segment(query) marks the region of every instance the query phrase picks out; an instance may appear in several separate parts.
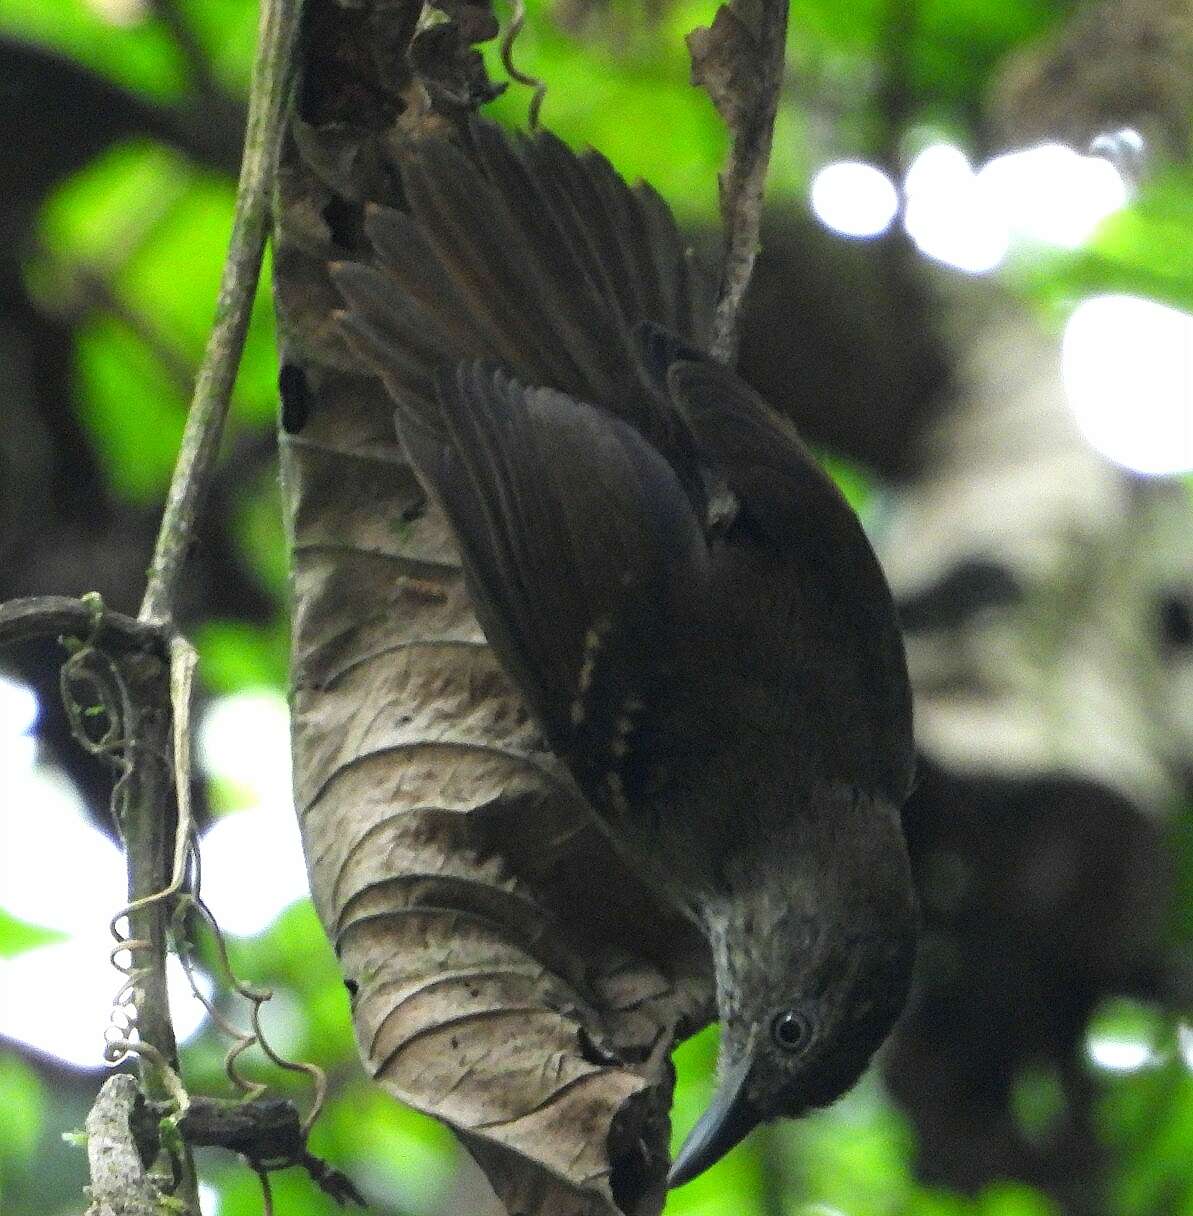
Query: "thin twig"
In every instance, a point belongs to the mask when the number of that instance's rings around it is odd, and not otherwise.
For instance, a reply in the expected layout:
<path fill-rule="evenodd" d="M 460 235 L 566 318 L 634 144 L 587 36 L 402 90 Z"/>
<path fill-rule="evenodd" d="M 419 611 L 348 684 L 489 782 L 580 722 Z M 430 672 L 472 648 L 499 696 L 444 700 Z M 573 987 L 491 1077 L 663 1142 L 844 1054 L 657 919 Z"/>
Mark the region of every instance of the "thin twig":
<path fill-rule="evenodd" d="M 114 792 L 114 808 L 127 855 L 129 904 L 115 920 L 127 920 L 128 935 L 117 934 L 117 955 L 127 955 L 126 979 L 114 1012 L 124 1017 L 105 1053 L 110 1060 L 135 1051 L 141 1062 L 141 1090 L 147 1098 L 166 1100 L 181 1114 L 190 1100 L 178 1075 L 176 1042 L 168 1007 L 165 974 L 168 922 L 183 885 L 191 842 L 189 717 L 195 658 L 193 648 L 176 634 L 175 609 L 186 556 L 193 541 L 197 517 L 213 477 L 225 417 L 240 360 L 264 250 L 274 172 L 282 129 L 301 0 L 263 0 L 245 143 L 228 255 L 223 271 L 214 325 L 200 366 L 138 621 L 168 640 L 169 672 L 161 659 L 134 654 L 114 666 L 112 680 L 98 667 L 89 683 L 110 723 L 101 744 L 126 769 Z M 197 1186 L 190 1154 L 184 1150 L 173 1162 L 173 1198 L 183 1212 L 198 1213 Z M 91 653 L 103 612 L 91 603 L 92 628 L 80 653 Z M 120 687 L 120 705 L 108 694 L 107 684 Z"/>
<path fill-rule="evenodd" d="M 304 1137 L 321 1112 L 327 1093 L 327 1075 L 316 1064 L 286 1059 L 273 1048 L 261 1025 L 261 1007 L 273 997 L 272 990 L 253 986 L 240 979 L 232 968 L 224 935 L 215 918 L 201 897 L 201 870 L 199 852 L 195 849 L 191 893 L 180 900 L 175 909 L 175 937 L 179 944 L 179 956 L 195 996 L 221 1031 L 234 1041 L 225 1059 L 225 1071 L 232 1083 L 250 1100 L 258 1099 L 268 1088 L 263 1084 L 251 1081 L 239 1071 L 239 1057 L 256 1045 L 269 1060 L 282 1069 L 303 1073 L 311 1080 L 314 1092 L 311 1106 L 302 1124 Z M 186 946 L 182 926 L 187 913 L 192 911 L 200 916 L 212 933 L 223 981 L 250 1004 L 251 1031 L 240 1030 L 225 1017 L 202 991 L 197 982 L 190 949 Z"/>
<path fill-rule="evenodd" d="M 131 1126 L 135 1108 L 141 1099 L 134 1079 L 126 1074 L 119 1074 L 106 1081 L 86 1120 L 87 1147 L 90 1169 L 90 1204 L 87 1216 L 161 1216 L 160 1196 L 146 1173 Z"/>
<path fill-rule="evenodd" d="M 725 234 L 718 296 L 711 333 L 710 353 L 730 366 L 735 362 L 739 340 L 739 316 L 750 281 L 759 245 L 764 189 L 773 138 L 773 130 L 784 73 L 788 0 L 732 0 L 720 10 L 711 30 L 696 31 L 688 41 L 693 54 L 694 77 L 706 84 L 729 127 L 731 142 L 727 165 L 721 177 L 721 208 Z M 697 59 L 708 56 L 703 71 Z"/>
<path fill-rule="evenodd" d="M 256 290 L 268 224 L 271 192 L 293 59 L 291 52 L 299 20 L 300 0 L 263 0 L 245 143 L 229 250 L 221 281 L 215 321 L 199 371 L 174 475 L 169 491 L 140 614 L 140 620 L 172 626 L 183 565 L 194 536 L 197 517 L 212 476 Z"/>

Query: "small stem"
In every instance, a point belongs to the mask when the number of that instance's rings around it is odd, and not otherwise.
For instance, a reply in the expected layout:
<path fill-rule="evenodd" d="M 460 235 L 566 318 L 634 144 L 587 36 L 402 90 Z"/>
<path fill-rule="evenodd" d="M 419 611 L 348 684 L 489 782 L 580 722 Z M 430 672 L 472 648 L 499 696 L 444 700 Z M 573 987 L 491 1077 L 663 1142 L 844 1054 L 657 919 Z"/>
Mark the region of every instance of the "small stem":
<path fill-rule="evenodd" d="M 86 1120 L 87 1146 L 90 1168 L 90 1204 L 87 1216 L 111 1216 L 114 1212 L 126 1216 L 160 1216 L 162 1210 L 158 1193 L 147 1176 L 131 1127 L 139 1097 L 136 1084 L 130 1076 L 119 1074 L 106 1081 Z"/>
<path fill-rule="evenodd" d="M 168 1007 L 166 980 L 167 929 L 183 876 L 189 835 L 189 707 L 195 653 L 176 633 L 175 612 L 183 568 L 206 493 L 213 479 L 223 426 L 242 351 L 260 271 L 302 0 L 262 0 L 246 136 L 228 254 L 223 270 L 214 324 L 198 374 L 138 620 L 168 641 L 170 667 L 155 654 L 133 653 L 118 660 L 118 673 L 129 707 L 120 723 L 127 776 L 117 785 L 116 806 L 128 867 L 127 952 L 131 959 L 127 991 L 135 1010 L 136 1043 L 113 1042 L 114 1049 L 138 1052 L 141 1090 L 149 1100 L 180 1102 L 176 1041 Z M 183 1146 L 170 1162 L 170 1192 L 185 1213 L 198 1213 L 197 1182 L 189 1151 Z"/>
<path fill-rule="evenodd" d="M 0 648 L 37 639 L 60 637 L 90 638 L 96 645 L 117 654 L 129 651 L 164 653 L 159 632 L 143 623 L 79 599 L 60 596 L 39 596 L 8 601 L 0 605 Z"/>
<path fill-rule="evenodd" d="M 182 570 L 218 454 L 221 435 L 243 347 L 260 271 L 269 218 L 271 190 L 279 146 L 293 59 L 291 52 L 299 21 L 300 0 L 263 0 L 243 157 L 228 255 L 224 266 L 213 328 L 201 363 L 149 573 L 139 619 L 169 627 L 173 623 Z"/>
<path fill-rule="evenodd" d="M 719 290 L 711 334 L 710 353 L 731 367 L 737 359 L 740 313 L 750 281 L 759 245 L 765 182 L 771 153 L 774 125 L 784 73 L 788 0 L 758 0 L 759 17 L 755 34 L 757 81 L 731 129 L 731 144 L 728 162 L 721 179 L 721 208 L 725 231 Z"/>

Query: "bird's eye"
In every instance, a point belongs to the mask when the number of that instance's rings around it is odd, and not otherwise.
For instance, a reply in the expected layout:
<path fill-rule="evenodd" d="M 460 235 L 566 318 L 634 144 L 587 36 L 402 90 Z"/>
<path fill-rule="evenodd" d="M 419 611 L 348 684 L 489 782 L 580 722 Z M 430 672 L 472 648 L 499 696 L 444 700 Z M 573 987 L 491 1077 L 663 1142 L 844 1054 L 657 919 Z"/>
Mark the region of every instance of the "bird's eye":
<path fill-rule="evenodd" d="M 786 1010 L 776 1015 L 771 1026 L 772 1039 L 779 1048 L 786 1052 L 793 1053 L 801 1050 L 807 1043 L 811 1036 L 811 1026 L 809 1020 L 797 1010 Z"/>

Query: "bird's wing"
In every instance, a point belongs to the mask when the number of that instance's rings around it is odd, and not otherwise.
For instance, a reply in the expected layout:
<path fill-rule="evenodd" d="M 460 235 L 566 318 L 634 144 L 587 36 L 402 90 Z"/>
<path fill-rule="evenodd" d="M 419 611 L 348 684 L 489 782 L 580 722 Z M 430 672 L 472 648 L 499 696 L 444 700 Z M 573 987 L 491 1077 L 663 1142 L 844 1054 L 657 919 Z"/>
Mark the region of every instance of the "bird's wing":
<path fill-rule="evenodd" d="M 392 387 L 404 409 L 433 408 L 432 377 L 443 364 L 477 357 L 501 361 L 525 384 L 548 384 L 577 398 L 601 403 L 664 445 L 669 416 L 640 374 L 634 328 L 645 319 L 663 324 L 699 346 L 708 310 L 706 284 L 695 269 L 668 207 L 646 184 L 629 187 L 598 153 L 575 154 L 549 132 L 519 137 L 478 119 L 469 127 L 469 152 L 440 137 L 419 141 L 399 153 L 401 188 L 408 212 L 371 205 L 364 226 L 390 291 L 384 292 L 388 340 L 405 352 L 402 368 L 391 367 Z"/>
<path fill-rule="evenodd" d="M 707 359 L 680 356 L 666 368 L 667 385 L 695 440 L 698 458 L 725 481 L 737 501 L 737 516 L 714 554 L 714 580 L 726 583 L 745 613 L 755 653 L 770 656 L 771 671 L 756 674 L 777 689 L 777 708 L 799 734 L 801 753 L 817 759 L 827 777 L 883 794 L 898 806 L 909 793 L 914 771 L 911 696 L 901 635 L 889 587 L 857 516 L 791 426 L 731 371 Z"/>
<path fill-rule="evenodd" d="M 521 686 L 556 749 L 571 762 L 583 785 L 599 783 L 608 771 L 617 741 L 628 733 L 622 721 L 666 686 L 680 634 L 701 596 L 708 550 L 689 500 L 671 466 L 632 427 L 602 411 L 550 389 L 525 387 L 492 364 L 469 362 L 441 375 L 436 417 L 403 428 L 410 458 L 428 490 L 441 502 L 459 540 L 478 617 L 504 666 Z M 366 326 L 354 309 L 346 324 Z"/>

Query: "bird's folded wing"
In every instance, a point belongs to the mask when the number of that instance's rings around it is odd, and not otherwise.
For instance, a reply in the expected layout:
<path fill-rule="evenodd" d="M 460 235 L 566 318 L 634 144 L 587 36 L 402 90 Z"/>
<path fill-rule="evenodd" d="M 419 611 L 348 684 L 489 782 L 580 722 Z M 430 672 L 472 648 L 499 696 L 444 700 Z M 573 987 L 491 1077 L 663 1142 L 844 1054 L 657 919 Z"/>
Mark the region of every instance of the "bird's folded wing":
<path fill-rule="evenodd" d="M 695 604 L 700 603 L 707 569 L 707 547 L 688 498 L 669 464 L 626 423 L 552 389 L 526 388 L 490 363 L 468 362 L 440 377 L 437 418 L 404 427 L 405 444 L 422 481 L 443 505 L 459 541 L 478 616 L 505 667 L 521 685 L 556 748 L 571 762 L 583 785 L 600 781 L 620 761 L 616 744 L 627 742 L 626 715 L 644 714 L 666 686 Z M 354 308 L 345 324 L 363 326 Z"/>
<path fill-rule="evenodd" d="M 710 361 L 682 357 L 667 368 L 667 381 L 673 400 L 694 437 L 699 458 L 717 471 L 737 499 L 739 513 L 725 551 L 747 538 L 759 549 L 764 579 L 755 589 L 761 629 L 770 630 L 770 643 L 761 648 L 774 656 L 774 680 L 789 680 L 790 718 L 820 738 L 817 746 L 829 776 L 857 783 L 900 804 L 909 792 L 914 770 L 910 688 L 896 611 L 886 581 L 857 515 L 790 425 L 730 371 Z M 808 705 L 816 707 L 816 720 L 809 718 Z"/>
<path fill-rule="evenodd" d="M 387 340 L 402 348 L 407 363 L 389 370 L 399 399 L 413 408 L 430 404 L 428 382 L 437 367 L 466 358 L 495 358 L 527 384 L 548 384 L 579 399 L 600 402 L 654 438 L 668 420 L 657 415 L 658 398 L 641 378 L 634 329 L 644 318 L 665 325 L 699 346 L 708 311 L 708 287 L 694 267 L 668 207 L 644 184 L 629 188 L 600 154 L 577 155 L 549 132 L 520 137 L 478 120 L 469 127 L 470 148 L 463 149 L 442 138 L 421 140 L 399 152 L 401 188 L 408 212 L 370 205 L 364 226 L 391 291 L 386 293 Z"/>

